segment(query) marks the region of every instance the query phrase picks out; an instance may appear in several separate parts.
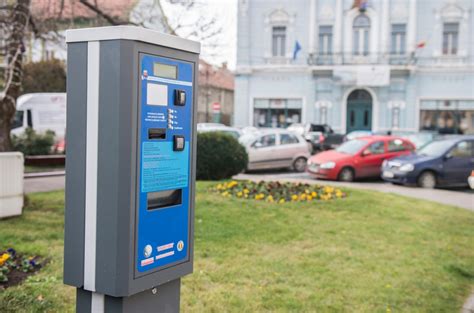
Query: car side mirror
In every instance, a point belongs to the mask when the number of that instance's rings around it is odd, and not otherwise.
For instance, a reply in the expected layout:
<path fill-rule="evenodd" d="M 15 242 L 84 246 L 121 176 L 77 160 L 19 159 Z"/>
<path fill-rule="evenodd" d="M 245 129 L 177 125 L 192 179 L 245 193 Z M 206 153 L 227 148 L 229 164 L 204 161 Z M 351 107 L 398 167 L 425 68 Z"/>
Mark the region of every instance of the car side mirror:
<path fill-rule="evenodd" d="M 454 157 L 453 156 L 451 153 L 449 153 L 445 155 L 444 158 L 445 161 L 450 159 Z"/>
<path fill-rule="evenodd" d="M 367 149 L 363 151 L 362 154 L 363 157 L 368 156 L 372 154 L 370 150 L 368 149 Z"/>
<path fill-rule="evenodd" d="M 263 146 L 261 142 L 256 142 L 251 146 L 254 148 L 261 148 Z"/>

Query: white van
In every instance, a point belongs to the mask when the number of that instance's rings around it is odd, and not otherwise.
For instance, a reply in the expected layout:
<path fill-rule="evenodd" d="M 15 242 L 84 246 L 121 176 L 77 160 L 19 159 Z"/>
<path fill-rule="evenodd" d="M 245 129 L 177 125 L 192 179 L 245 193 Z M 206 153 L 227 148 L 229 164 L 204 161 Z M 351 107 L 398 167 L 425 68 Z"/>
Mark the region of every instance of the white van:
<path fill-rule="evenodd" d="M 18 135 L 22 134 L 26 128 L 31 127 L 37 133 L 43 133 L 49 130 L 55 131 L 55 140 L 58 141 L 64 139 L 66 128 L 66 93 L 32 93 L 30 94 L 24 94 L 17 99 L 16 109 L 17 109 L 12 127 L 11 134 Z"/>

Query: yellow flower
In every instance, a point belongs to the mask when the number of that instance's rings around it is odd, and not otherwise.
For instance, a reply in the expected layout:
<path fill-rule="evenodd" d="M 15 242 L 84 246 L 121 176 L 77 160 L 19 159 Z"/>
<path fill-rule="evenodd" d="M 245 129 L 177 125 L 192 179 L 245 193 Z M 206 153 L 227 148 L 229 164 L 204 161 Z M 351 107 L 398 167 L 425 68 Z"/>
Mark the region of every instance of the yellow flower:
<path fill-rule="evenodd" d="M 243 191 L 242 193 L 241 191 L 237 193 L 237 197 L 242 197 L 243 195 Z"/>
<path fill-rule="evenodd" d="M 291 199 L 293 200 L 291 201 L 297 201 L 298 200 L 298 196 L 296 195 L 292 195 Z"/>
<path fill-rule="evenodd" d="M 0 266 L 4 266 L 2 265 L 10 258 L 10 254 L 6 253 L 4 253 L 4 254 L 0 256 Z"/>
<path fill-rule="evenodd" d="M 270 202 L 274 202 L 273 196 L 272 195 L 268 195 L 270 196 L 267 196 L 267 201 Z"/>
<path fill-rule="evenodd" d="M 306 194 L 310 194 L 310 192 L 307 188 L 305 191 Z"/>
<path fill-rule="evenodd" d="M 315 198 L 317 197 L 317 193 L 313 191 L 311 194 L 312 197 Z"/>
<path fill-rule="evenodd" d="M 285 203 L 285 199 L 283 198 L 282 197 L 279 201 L 280 204 Z"/>
<path fill-rule="evenodd" d="M 307 196 L 307 200 L 310 201 L 313 199 L 312 196 Z"/>
<path fill-rule="evenodd" d="M 217 187 L 218 190 L 220 190 L 224 187 L 220 184 L 218 184 Z"/>
<path fill-rule="evenodd" d="M 243 191 L 246 195 L 247 194 L 250 192 L 248 189 L 244 189 Z"/>
<path fill-rule="evenodd" d="M 334 188 L 329 186 L 325 186 L 323 190 L 325 194 L 326 193 L 330 193 L 334 192 Z"/>
<path fill-rule="evenodd" d="M 306 198 L 306 194 L 301 194 L 300 196 L 300 200 L 305 200 Z"/>

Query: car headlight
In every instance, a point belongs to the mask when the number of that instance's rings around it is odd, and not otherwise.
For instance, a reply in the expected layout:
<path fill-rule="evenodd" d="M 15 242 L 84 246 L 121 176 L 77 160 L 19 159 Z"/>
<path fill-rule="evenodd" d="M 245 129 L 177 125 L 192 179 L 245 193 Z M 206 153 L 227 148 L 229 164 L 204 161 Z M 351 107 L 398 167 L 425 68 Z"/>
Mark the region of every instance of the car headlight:
<path fill-rule="evenodd" d="M 307 162 L 307 164 L 309 167 L 312 163 L 312 161 L 310 158 Z"/>
<path fill-rule="evenodd" d="M 415 167 L 414 166 L 413 164 L 407 163 L 409 164 L 405 164 L 400 167 L 400 171 L 407 172 L 413 171 Z"/>
<path fill-rule="evenodd" d="M 386 167 L 388 163 L 387 159 L 386 161 L 385 159 L 382 164 L 382 167 Z"/>
<path fill-rule="evenodd" d="M 336 165 L 336 163 L 334 162 L 329 162 L 321 164 L 320 168 L 325 169 L 333 169 Z"/>

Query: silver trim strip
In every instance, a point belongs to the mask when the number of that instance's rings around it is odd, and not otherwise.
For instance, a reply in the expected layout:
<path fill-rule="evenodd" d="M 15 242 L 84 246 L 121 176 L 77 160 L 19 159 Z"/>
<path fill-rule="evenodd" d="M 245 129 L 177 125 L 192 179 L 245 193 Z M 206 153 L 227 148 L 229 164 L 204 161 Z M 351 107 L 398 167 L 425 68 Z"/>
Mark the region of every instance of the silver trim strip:
<path fill-rule="evenodd" d="M 68 30 L 66 32 L 66 43 L 75 42 L 97 41 L 106 40 L 118 40 L 118 39 L 139 41 L 152 44 L 200 54 L 200 43 L 195 41 L 189 40 L 157 31 L 134 26 L 106 26 L 108 27 L 87 28 Z"/>
<path fill-rule="evenodd" d="M 94 313 L 103 313 L 105 310 L 105 298 L 103 294 L 93 293 L 92 292 L 91 299 L 91 312 Z"/>
<path fill-rule="evenodd" d="M 97 219 L 97 201 L 98 147 L 99 101 L 99 67 L 100 45 L 98 41 L 88 42 L 87 87 L 87 109 L 86 142 L 86 175 L 85 198 L 85 231 L 84 264 L 84 289 L 91 291 L 95 291 L 96 262 L 96 241 Z"/>

